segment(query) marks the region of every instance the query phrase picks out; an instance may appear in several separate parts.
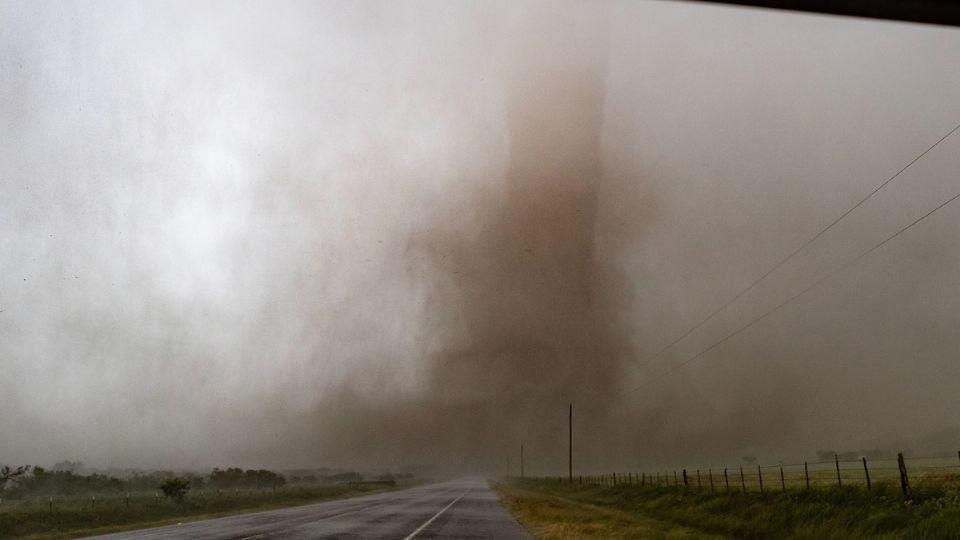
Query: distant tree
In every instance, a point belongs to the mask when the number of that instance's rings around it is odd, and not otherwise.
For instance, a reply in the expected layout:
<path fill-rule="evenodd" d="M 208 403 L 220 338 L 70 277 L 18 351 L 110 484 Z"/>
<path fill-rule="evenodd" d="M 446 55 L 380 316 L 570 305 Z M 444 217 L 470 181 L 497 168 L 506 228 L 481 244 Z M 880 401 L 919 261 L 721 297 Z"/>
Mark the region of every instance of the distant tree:
<path fill-rule="evenodd" d="M 228 468 L 224 470 L 215 467 L 209 476 L 209 483 L 213 486 L 220 488 L 234 488 L 238 487 L 251 488 L 274 488 L 282 486 L 286 483 L 286 479 L 281 475 L 272 471 L 262 469 L 257 471 L 252 469 L 244 471 L 238 468 Z"/>
<path fill-rule="evenodd" d="M 322 477 L 325 482 L 339 483 L 345 483 L 360 482 L 362 479 L 360 472 L 345 472 Z"/>
<path fill-rule="evenodd" d="M 5 489 L 8 482 L 24 475 L 29 472 L 31 467 L 28 465 L 20 466 L 15 468 L 5 465 L 0 468 L 0 490 Z"/>
<path fill-rule="evenodd" d="M 174 477 L 166 480 L 159 486 L 165 496 L 175 500 L 181 502 L 190 488 L 190 481 L 184 478 Z"/>

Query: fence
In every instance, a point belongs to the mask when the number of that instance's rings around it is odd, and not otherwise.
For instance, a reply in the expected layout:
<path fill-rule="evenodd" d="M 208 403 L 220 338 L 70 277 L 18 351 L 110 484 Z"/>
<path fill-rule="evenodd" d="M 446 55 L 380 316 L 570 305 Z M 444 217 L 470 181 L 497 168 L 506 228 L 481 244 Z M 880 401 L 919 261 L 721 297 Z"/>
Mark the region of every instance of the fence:
<path fill-rule="evenodd" d="M 896 459 L 840 459 L 835 455 L 834 460 L 772 465 L 738 465 L 734 467 L 711 467 L 699 469 L 676 469 L 579 476 L 573 480 L 582 484 L 663 486 L 699 492 L 713 492 L 723 490 L 731 490 L 769 492 L 828 487 L 858 487 L 871 491 L 880 484 L 896 484 L 905 498 L 911 498 L 911 484 L 926 486 L 960 485 L 960 451 L 955 455 L 905 458 L 901 452 Z"/>

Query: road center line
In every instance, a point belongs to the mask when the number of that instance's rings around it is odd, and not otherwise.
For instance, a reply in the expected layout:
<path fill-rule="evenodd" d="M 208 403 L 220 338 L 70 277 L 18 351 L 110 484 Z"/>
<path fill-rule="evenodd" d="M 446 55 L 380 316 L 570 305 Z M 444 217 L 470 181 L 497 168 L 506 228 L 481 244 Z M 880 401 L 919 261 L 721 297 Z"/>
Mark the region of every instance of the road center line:
<path fill-rule="evenodd" d="M 420 526 L 410 534 L 402 540 L 411 540 L 418 534 L 428 526 L 436 519 L 468 493 L 469 489 L 459 496 Z"/>

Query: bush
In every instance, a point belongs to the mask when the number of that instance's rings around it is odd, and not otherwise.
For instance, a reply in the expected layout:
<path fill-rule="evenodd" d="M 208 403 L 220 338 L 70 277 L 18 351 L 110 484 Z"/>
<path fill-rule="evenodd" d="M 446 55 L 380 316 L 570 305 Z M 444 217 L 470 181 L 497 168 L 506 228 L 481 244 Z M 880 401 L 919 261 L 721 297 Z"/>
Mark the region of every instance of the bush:
<path fill-rule="evenodd" d="M 190 488 L 190 481 L 184 478 L 175 477 L 166 480 L 160 485 L 160 489 L 163 491 L 164 495 L 179 502 L 182 501 L 187 492 Z"/>

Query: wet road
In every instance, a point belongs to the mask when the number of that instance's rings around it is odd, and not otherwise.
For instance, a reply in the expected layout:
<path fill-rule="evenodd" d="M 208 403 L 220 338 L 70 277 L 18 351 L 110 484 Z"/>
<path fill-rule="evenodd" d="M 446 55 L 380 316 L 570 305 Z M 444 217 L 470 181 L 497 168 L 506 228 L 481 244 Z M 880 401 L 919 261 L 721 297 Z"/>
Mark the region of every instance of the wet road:
<path fill-rule="evenodd" d="M 483 479 L 463 479 L 386 493 L 283 509 L 252 513 L 148 529 L 144 529 L 97 537 L 115 539 L 305 539 L 322 538 L 355 539 L 469 538 L 524 539 L 530 537 L 510 514 L 500 505 L 495 494 Z"/>

